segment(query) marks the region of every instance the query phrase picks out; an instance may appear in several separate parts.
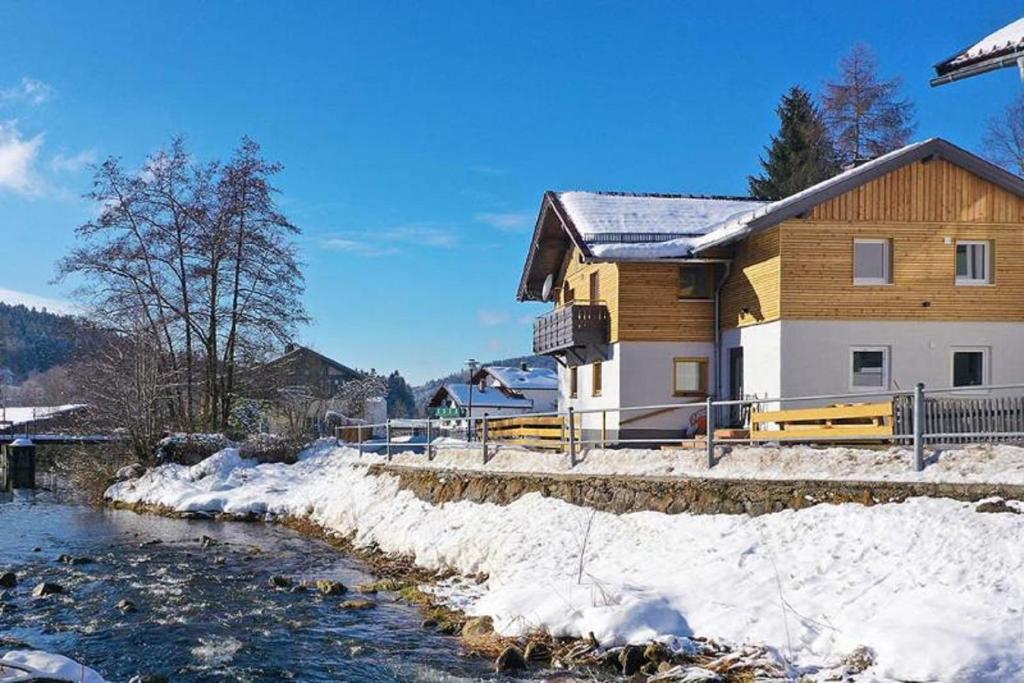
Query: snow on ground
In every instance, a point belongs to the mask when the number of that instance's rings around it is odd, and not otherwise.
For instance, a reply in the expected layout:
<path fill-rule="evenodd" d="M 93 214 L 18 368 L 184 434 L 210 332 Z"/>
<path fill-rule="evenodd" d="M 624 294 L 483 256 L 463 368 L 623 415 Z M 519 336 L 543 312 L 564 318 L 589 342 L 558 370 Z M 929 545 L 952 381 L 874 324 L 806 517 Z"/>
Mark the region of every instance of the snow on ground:
<path fill-rule="evenodd" d="M 105 683 L 104 679 L 95 671 L 63 656 L 35 650 L 14 650 L 0 657 L 0 683 L 12 683 L 40 679 L 67 681 L 71 683 Z M 4 667 L 5 663 L 20 666 L 16 667 Z"/>
<path fill-rule="evenodd" d="M 911 468 L 912 454 L 909 449 L 899 447 L 882 450 L 846 447 L 814 448 L 809 446 L 763 447 L 738 446 L 719 454 L 716 466 L 707 469 L 705 450 L 592 449 L 581 454 L 579 462 L 571 469 L 567 454 L 555 452 L 538 452 L 509 446 L 491 447 L 489 461 L 484 465 L 480 446 L 467 448 L 464 442 L 444 439 L 429 462 L 423 453 L 396 453 L 392 462 L 399 465 L 453 469 L 550 473 L 607 474 L 757 479 L 834 479 L 865 481 L 914 481 L 960 483 L 970 482 L 1024 484 L 1024 448 L 1007 445 L 981 444 L 928 452 L 924 471 L 918 473 Z"/>
<path fill-rule="evenodd" d="M 386 553 L 413 553 L 418 564 L 431 568 L 451 567 L 465 575 L 487 573 L 486 583 L 452 582 L 437 587 L 440 595 L 474 614 L 491 614 L 500 633 L 519 634 L 542 626 L 556 635 L 585 636 L 591 632 L 605 645 L 663 637 L 709 636 L 737 643 L 764 643 L 801 668 L 831 665 L 861 644 L 873 648 L 878 658 L 864 679 L 1005 681 L 1024 677 L 1024 543 L 1024 515 L 978 513 L 970 503 L 925 498 L 878 506 L 827 505 L 760 516 L 641 513 L 613 515 L 530 494 L 505 507 L 461 501 L 435 507 L 400 489 L 394 476 L 367 476 L 366 464 L 382 460 L 322 442 L 293 465 L 255 465 L 227 452 L 196 468 L 169 464 L 107 490 L 113 500 L 167 505 L 177 510 L 304 516 L 342 534 L 353 534 L 358 546 L 376 545 Z"/>

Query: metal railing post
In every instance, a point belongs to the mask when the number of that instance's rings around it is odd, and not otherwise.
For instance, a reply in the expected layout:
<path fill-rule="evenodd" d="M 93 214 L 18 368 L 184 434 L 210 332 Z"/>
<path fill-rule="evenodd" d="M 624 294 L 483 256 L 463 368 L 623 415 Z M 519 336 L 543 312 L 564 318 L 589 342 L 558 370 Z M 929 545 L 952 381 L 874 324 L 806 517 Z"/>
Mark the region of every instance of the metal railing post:
<path fill-rule="evenodd" d="M 602 449 L 606 448 L 607 436 L 607 410 L 602 410 L 601 439 L 601 447 Z"/>
<path fill-rule="evenodd" d="M 389 462 L 391 461 L 392 457 L 391 434 L 391 421 L 392 420 L 388 419 L 385 426 L 386 428 L 386 455 Z"/>
<path fill-rule="evenodd" d="M 361 457 L 364 453 L 363 448 L 363 426 L 358 424 L 357 429 L 358 452 Z"/>
<path fill-rule="evenodd" d="M 915 387 L 913 401 L 913 467 L 915 471 L 922 471 L 924 464 L 924 430 L 925 422 L 924 407 L 925 403 L 924 398 L 924 393 L 925 385 L 919 382 Z"/>
<path fill-rule="evenodd" d="M 484 413 L 482 420 L 482 448 L 483 464 L 487 465 L 488 459 L 488 414 Z"/>
<path fill-rule="evenodd" d="M 714 439 L 715 422 L 714 413 L 714 407 L 712 398 L 709 396 L 706 401 L 706 456 L 708 469 L 715 465 Z"/>
<path fill-rule="evenodd" d="M 426 449 L 428 460 L 430 462 L 433 458 L 433 444 L 432 425 L 431 420 L 427 417 L 426 429 L 427 449 Z"/>
<path fill-rule="evenodd" d="M 569 456 L 570 469 L 574 467 L 576 463 L 576 445 L 575 422 L 575 412 L 574 408 L 570 406 L 568 410 L 568 422 Z"/>

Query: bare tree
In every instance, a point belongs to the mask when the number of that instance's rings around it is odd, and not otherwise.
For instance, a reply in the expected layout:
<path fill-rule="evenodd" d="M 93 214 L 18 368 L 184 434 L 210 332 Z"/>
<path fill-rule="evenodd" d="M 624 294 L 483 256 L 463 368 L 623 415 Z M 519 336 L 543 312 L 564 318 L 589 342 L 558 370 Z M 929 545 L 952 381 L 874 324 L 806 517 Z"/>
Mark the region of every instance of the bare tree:
<path fill-rule="evenodd" d="M 821 105 L 838 155 L 844 164 L 853 164 L 882 155 L 907 144 L 916 126 L 914 106 L 910 100 L 901 96 L 902 81 L 899 77 L 885 80 L 879 78 L 877 62 L 870 48 L 863 44 L 857 44 L 840 60 L 840 78 L 826 83 Z"/>
<path fill-rule="evenodd" d="M 1002 113 L 989 119 L 983 141 L 984 150 L 995 162 L 1020 175 L 1024 174 L 1024 94 L 1019 94 L 1015 100 L 1004 109 Z"/>
<path fill-rule="evenodd" d="M 259 145 L 245 137 L 229 164 L 195 162 L 180 139 L 150 157 L 138 173 L 127 172 L 116 158 L 107 160 L 95 172 L 93 191 L 88 195 L 102 207 L 98 217 L 77 229 L 81 244 L 59 263 L 59 277 L 82 276 L 86 284 L 77 291 L 104 321 L 121 333 L 146 334 L 174 396 L 171 428 L 184 431 L 225 429 L 231 414 L 238 366 L 258 362 L 272 345 L 288 342 L 297 325 L 309 320 L 301 301 L 304 283 L 292 238 L 299 231 L 277 208 L 271 178 L 282 169 L 261 159 Z"/>

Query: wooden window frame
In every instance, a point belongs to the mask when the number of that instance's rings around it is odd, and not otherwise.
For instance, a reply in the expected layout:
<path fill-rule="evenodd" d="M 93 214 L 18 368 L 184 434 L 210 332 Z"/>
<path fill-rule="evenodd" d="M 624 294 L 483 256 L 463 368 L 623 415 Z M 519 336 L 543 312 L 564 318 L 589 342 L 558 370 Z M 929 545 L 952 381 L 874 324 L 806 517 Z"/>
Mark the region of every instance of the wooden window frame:
<path fill-rule="evenodd" d="M 892 382 L 891 375 L 891 349 L 889 346 L 875 345 L 863 345 L 861 346 L 851 346 L 849 357 L 849 387 L 851 392 L 889 391 Z M 859 352 L 880 352 L 883 354 L 882 377 L 882 383 L 879 387 L 858 385 L 854 381 L 854 361 L 855 355 Z"/>
<path fill-rule="evenodd" d="M 987 286 L 992 286 L 994 283 L 994 244 L 992 240 L 956 240 L 954 251 L 954 269 L 955 285 L 968 287 Z M 961 245 L 966 246 L 984 246 L 984 279 L 961 277 L 957 272 L 957 253 Z"/>
<path fill-rule="evenodd" d="M 971 387 L 989 385 L 991 376 L 991 347 L 981 346 L 953 346 L 950 350 L 950 386 L 959 388 L 957 395 L 973 393 L 984 394 L 989 392 L 984 389 L 976 389 L 972 391 Z M 980 353 L 982 356 L 982 385 L 955 385 L 955 359 L 957 353 Z"/>
<path fill-rule="evenodd" d="M 600 295 L 600 274 L 598 271 L 594 271 L 589 274 L 588 282 L 589 286 L 589 304 L 598 304 L 601 302 Z"/>
<path fill-rule="evenodd" d="M 715 286 L 716 286 L 714 264 L 708 263 L 697 263 L 685 264 L 679 264 L 676 275 L 677 279 L 677 300 L 683 302 L 706 302 L 713 301 Z M 681 280 L 683 269 L 699 269 L 705 270 L 707 286 L 707 295 L 703 297 L 690 297 L 682 295 Z"/>
<path fill-rule="evenodd" d="M 891 286 L 893 282 L 893 239 L 887 238 L 854 237 L 853 242 L 853 260 L 852 264 L 853 282 L 854 286 Z M 857 246 L 859 244 L 881 244 L 885 247 L 884 262 L 884 274 L 882 278 L 861 278 L 856 276 L 857 262 Z"/>
<path fill-rule="evenodd" d="M 603 387 L 603 366 L 601 361 L 592 362 L 591 389 L 591 393 L 592 397 L 599 397 L 602 395 Z"/>
<path fill-rule="evenodd" d="M 572 400 L 578 398 L 578 390 L 579 386 L 578 381 L 578 367 L 574 366 L 569 368 L 569 396 Z"/>
<path fill-rule="evenodd" d="M 673 397 L 706 397 L 708 394 L 709 382 L 709 371 L 710 365 L 708 357 L 674 357 L 672 363 L 672 373 Z M 681 389 L 677 384 L 678 376 L 676 366 L 680 363 L 697 363 L 699 366 L 699 386 L 698 390 Z"/>

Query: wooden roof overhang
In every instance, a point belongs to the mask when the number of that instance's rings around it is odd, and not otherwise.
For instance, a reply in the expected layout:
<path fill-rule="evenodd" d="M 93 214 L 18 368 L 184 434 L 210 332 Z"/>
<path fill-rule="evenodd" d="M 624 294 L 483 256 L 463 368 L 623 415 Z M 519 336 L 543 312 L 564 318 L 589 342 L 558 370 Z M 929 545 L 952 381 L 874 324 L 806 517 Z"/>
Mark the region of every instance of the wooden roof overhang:
<path fill-rule="evenodd" d="M 592 254 L 555 192 L 545 191 L 517 294 L 517 301 L 543 301 L 542 290 L 544 282 L 549 274 L 555 273 L 557 280 L 567 254 L 575 247 L 579 248 L 584 258 L 591 258 Z"/>
<path fill-rule="evenodd" d="M 966 57 L 967 53 L 973 46 L 964 49 L 933 66 L 937 76 L 930 80 L 930 85 L 934 87 L 979 75 L 1000 69 L 1018 66 L 1024 71 L 1021 61 L 1024 56 L 1024 42 L 1009 42 L 1001 47 L 990 49 L 982 54 L 972 57 Z M 1002 30 L 1013 26 L 1012 23 Z"/>

